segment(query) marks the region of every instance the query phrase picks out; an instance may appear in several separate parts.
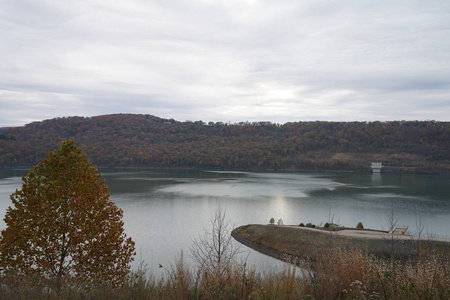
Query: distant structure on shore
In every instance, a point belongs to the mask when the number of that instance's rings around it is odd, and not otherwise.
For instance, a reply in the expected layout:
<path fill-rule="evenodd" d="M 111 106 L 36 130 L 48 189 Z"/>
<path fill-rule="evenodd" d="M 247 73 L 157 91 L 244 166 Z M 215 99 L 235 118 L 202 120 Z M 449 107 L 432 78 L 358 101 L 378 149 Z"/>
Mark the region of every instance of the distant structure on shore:
<path fill-rule="evenodd" d="M 393 229 L 389 231 L 390 234 L 403 235 L 410 235 L 410 232 L 408 227 L 404 228 L 402 228 L 394 227 Z"/>
<path fill-rule="evenodd" d="M 383 167 L 381 162 L 373 162 L 372 161 L 371 166 L 373 173 L 381 173 L 381 171 L 382 167 Z"/>

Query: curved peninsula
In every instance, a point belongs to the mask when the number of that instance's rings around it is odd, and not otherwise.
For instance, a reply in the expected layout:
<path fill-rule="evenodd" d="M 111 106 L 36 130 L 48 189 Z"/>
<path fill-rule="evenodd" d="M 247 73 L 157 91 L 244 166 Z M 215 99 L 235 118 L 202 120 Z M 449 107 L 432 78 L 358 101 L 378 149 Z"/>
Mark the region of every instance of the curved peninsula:
<path fill-rule="evenodd" d="M 336 229 L 332 230 L 310 228 L 306 227 L 250 224 L 251 225 L 240 226 L 232 231 L 232 236 L 239 242 L 257 251 L 281 260 L 291 260 L 305 258 L 312 258 L 319 252 L 331 249 L 353 250 L 358 249 L 381 258 L 393 258 L 403 260 L 416 258 L 424 252 L 429 253 L 437 254 L 450 260 L 450 244 L 448 239 L 441 239 L 393 234 L 387 232 L 371 230 Z"/>

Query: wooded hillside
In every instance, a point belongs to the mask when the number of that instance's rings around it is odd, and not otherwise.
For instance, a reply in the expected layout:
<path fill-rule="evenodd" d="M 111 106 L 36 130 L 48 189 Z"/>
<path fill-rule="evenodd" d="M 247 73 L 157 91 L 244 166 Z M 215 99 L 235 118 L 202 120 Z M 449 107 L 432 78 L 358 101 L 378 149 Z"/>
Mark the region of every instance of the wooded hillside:
<path fill-rule="evenodd" d="M 268 122 L 244 122 L 232 124 L 196 121 L 179 122 L 172 119 L 164 119 L 149 115 L 127 114 L 115 114 L 88 118 L 82 117 L 60 118 L 30 123 L 23 127 L 0 128 L 0 166 L 30 166 L 36 164 L 44 158 L 47 153 L 58 148 L 62 140 L 72 139 L 83 148 L 92 162 L 100 167 L 134 167 L 269 170 L 278 169 L 307 170 L 369 170 L 371 161 L 380 161 L 387 167 L 385 171 L 419 172 L 428 173 L 450 173 L 450 122 L 422 121 L 362 122 L 298 122 L 282 124 L 275 124 Z"/>

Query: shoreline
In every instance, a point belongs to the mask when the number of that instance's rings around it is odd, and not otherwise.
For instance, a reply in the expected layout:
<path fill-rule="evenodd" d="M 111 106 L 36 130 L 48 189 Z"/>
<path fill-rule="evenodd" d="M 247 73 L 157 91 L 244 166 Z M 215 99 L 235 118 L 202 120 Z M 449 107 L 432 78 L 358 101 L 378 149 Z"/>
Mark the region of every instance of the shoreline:
<path fill-rule="evenodd" d="M 381 231 L 348 229 L 331 231 L 314 228 L 302 227 L 291 225 L 272 225 L 250 224 L 235 228 L 231 234 L 234 239 L 240 243 L 256 251 L 283 261 L 293 261 L 299 258 L 309 258 L 323 250 L 328 250 L 332 248 L 351 249 L 358 249 L 382 258 L 391 257 L 394 255 L 397 259 L 403 260 L 412 259 L 418 255 L 423 249 L 431 249 L 437 253 L 446 257 L 450 258 L 450 239 L 446 238 L 432 238 L 407 235 L 393 234 Z"/>
<path fill-rule="evenodd" d="M 373 174 L 370 168 L 359 167 L 343 169 L 337 168 L 277 168 L 279 169 L 271 168 L 216 168 L 192 167 L 148 166 L 119 166 L 113 165 L 107 166 L 99 164 L 100 165 L 96 165 L 98 169 L 127 170 L 133 169 L 140 170 L 158 170 L 203 171 L 226 171 L 255 172 L 328 172 L 351 173 L 358 173 Z M 446 176 L 450 176 L 450 169 L 442 168 L 427 169 L 419 168 L 397 167 L 385 167 L 380 174 L 394 174 L 417 175 L 427 175 Z M 2 165 L 0 168 L 14 170 L 20 170 L 31 169 L 33 165 Z"/>
<path fill-rule="evenodd" d="M 258 252 L 282 261 L 285 261 L 287 257 L 288 257 L 292 256 L 288 254 L 260 244 L 255 243 L 250 240 L 243 237 L 236 229 L 241 228 L 239 227 L 238 227 L 231 232 L 231 236 L 237 241 L 242 244 Z"/>

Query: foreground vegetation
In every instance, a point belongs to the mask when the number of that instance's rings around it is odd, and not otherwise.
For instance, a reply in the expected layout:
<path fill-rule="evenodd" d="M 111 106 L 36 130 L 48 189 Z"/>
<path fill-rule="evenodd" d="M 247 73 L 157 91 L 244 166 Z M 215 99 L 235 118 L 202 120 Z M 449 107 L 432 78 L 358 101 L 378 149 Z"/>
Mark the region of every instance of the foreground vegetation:
<path fill-rule="evenodd" d="M 233 124 L 218 122 L 187 121 L 179 122 L 172 119 L 163 119 L 149 115 L 119 114 L 99 116 L 90 118 L 77 117 L 61 118 L 31 123 L 23 127 L 7 128 L 0 128 L 0 166 L 28 166 L 36 164 L 44 158 L 47 153 L 58 148 L 61 140 L 72 139 L 85 150 L 89 158 L 95 165 L 103 167 L 134 167 L 263 170 L 285 169 L 298 170 L 368 170 L 371 162 L 376 161 L 382 162 L 386 166 L 385 171 L 412 172 L 450 174 L 450 126 L 450 122 L 419 121 L 365 122 L 297 122 L 282 124 L 275 124 L 268 122 L 244 122 Z"/>
<path fill-rule="evenodd" d="M 333 248 L 316 252 L 314 257 L 296 262 L 302 269 L 286 264 L 284 271 L 271 271 L 260 273 L 249 267 L 244 263 L 228 262 L 208 271 L 198 272 L 198 269 L 191 269 L 184 264 L 182 258 L 173 266 L 167 269 L 167 275 L 161 279 L 156 279 L 141 269 L 129 276 L 122 286 L 112 289 L 107 286 L 99 285 L 86 290 L 75 283 L 66 287 L 58 293 L 43 282 L 15 281 L 14 285 L 5 285 L 14 279 L 1 277 L 0 292 L 0 299 L 450 299 L 450 265 L 448 261 L 430 253 L 415 260 L 401 261 L 387 261 L 375 258 L 360 250 L 344 250 Z"/>

